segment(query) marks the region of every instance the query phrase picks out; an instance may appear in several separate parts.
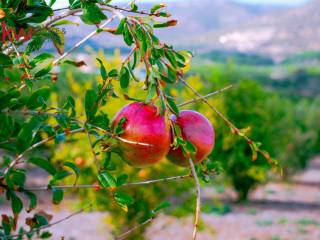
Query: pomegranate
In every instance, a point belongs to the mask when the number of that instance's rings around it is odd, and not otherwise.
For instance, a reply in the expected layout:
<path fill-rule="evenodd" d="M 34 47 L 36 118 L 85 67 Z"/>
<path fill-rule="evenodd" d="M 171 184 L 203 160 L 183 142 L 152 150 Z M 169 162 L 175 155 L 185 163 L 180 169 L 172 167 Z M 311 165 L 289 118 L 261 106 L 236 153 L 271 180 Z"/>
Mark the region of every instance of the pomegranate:
<path fill-rule="evenodd" d="M 183 139 L 188 141 L 192 143 L 196 147 L 197 151 L 191 155 L 194 163 L 198 163 L 204 160 L 211 152 L 214 146 L 214 142 L 215 134 L 214 129 L 208 119 L 201 114 L 195 111 L 189 110 L 180 111 L 179 116 L 173 115 L 171 116 L 171 120 L 180 127 L 182 136 Z M 187 157 L 183 153 L 181 146 L 176 149 L 172 147 L 169 152 L 167 158 L 172 162 L 180 166 L 189 166 L 189 161 Z"/>
<path fill-rule="evenodd" d="M 121 109 L 116 115 L 112 123 L 113 128 L 117 125 L 122 118 L 126 118 L 122 126 L 124 132 L 119 135 L 119 145 L 117 149 L 118 152 L 123 159 L 131 165 L 135 167 L 144 167 L 152 165 L 163 159 L 168 153 L 170 146 L 170 128 L 169 121 L 166 120 L 165 117 L 160 115 L 156 107 L 153 105 L 136 102 L 128 105 Z"/>

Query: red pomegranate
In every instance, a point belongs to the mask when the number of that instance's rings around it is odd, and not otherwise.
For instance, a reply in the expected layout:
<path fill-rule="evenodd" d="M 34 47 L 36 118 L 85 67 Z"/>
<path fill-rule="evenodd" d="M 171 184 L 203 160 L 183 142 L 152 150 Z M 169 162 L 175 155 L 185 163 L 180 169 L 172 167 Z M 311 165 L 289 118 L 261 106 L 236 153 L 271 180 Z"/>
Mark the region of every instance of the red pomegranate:
<path fill-rule="evenodd" d="M 214 129 L 208 119 L 201 114 L 195 111 L 189 110 L 180 111 L 179 116 L 173 115 L 171 116 L 171 120 L 180 127 L 183 139 L 187 140 L 193 144 L 197 149 L 196 153 L 191 156 L 194 163 L 198 163 L 204 160 L 211 152 L 214 146 L 214 142 L 215 134 Z M 167 157 L 172 162 L 180 166 L 189 166 L 189 161 L 184 155 L 182 151 L 181 147 L 175 149 L 171 148 Z"/>
<path fill-rule="evenodd" d="M 164 116 L 161 116 L 154 105 L 139 103 L 132 103 L 121 109 L 116 115 L 112 123 L 113 129 L 124 116 L 126 120 L 122 125 L 124 132 L 119 135 L 119 146 L 117 150 L 122 158 L 131 165 L 135 167 L 144 167 L 149 166 L 158 162 L 164 158 L 168 152 L 170 147 L 170 128 L 169 121 L 166 120 Z"/>

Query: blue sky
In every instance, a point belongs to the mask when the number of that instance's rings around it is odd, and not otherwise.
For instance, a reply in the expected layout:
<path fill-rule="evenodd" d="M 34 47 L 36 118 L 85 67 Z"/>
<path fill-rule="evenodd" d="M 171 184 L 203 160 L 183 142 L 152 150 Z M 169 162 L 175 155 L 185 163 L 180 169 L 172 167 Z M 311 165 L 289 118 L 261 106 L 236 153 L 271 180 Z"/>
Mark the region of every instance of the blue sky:
<path fill-rule="evenodd" d="M 309 0 L 233 0 L 231 1 L 246 3 L 264 5 L 297 5 L 305 3 L 311 1 Z M 188 1 L 186 0 L 136 0 L 137 3 L 142 2 L 162 2 L 181 1 Z M 57 8 L 67 6 L 68 2 L 68 0 L 58 0 L 54 6 Z M 129 2 L 129 0 L 114 0 L 114 2 Z M 198 0 L 200 1 L 202 0 Z M 211 0 L 213 1 L 215 0 Z"/>
<path fill-rule="evenodd" d="M 234 0 L 232 1 L 247 3 L 255 4 L 272 5 L 297 5 L 302 4 L 310 1 L 308 0 Z"/>

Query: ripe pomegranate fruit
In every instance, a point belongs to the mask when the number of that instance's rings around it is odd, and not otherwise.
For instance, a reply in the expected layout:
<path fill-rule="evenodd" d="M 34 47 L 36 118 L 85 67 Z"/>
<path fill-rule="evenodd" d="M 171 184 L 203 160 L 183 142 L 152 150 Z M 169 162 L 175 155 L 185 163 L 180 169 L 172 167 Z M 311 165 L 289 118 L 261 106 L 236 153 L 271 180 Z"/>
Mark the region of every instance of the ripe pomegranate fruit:
<path fill-rule="evenodd" d="M 179 116 L 173 115 L 171 116 L 171 120 L 180 127 L 182 136 L 184 140 L 188 140 L 190 142 L 196 147 L 197 151 L 191 155 L 194 163 L 198 163 L 204 160 L 212 150 L 214 146 L 215 136 L 214 128 L 211 124 L 208 119 L 201 114 L 195 111 L 189 110 L 180 111 Z M 189 160 L 183 153 L 183 152 L 180 146 L 175 150 L 172 146 L 167 157 L 170 161 L 180 166 L 189 166 Z"/>
<path fill-rule="evenodd" d="M 121 109 L 116 115 L 112 123 L 113 129 L 124 116 L 126 119 L 122 126 L 124 131 L 119 135 L 120 139 L 118 148 L 116 149 L 121 157 L 132 166 L 137 167 L 144 167 L 149 166 L 158 162 L 166 156 L 170 148 L 170 124 L 165 118 L 159 114 L 155 106 L 142 103 L 132 103 Z"/>

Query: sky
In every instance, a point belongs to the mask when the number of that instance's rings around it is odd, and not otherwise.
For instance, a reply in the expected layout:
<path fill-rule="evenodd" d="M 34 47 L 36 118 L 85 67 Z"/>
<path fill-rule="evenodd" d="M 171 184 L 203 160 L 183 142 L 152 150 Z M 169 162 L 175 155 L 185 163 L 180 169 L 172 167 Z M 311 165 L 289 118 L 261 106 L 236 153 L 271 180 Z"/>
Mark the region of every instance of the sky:
<path fill-rule="evenodd" d="M 301 4 L 311 1 L 309 0 L 231 0 L 237 2 L 253 4 L 264 5 L 285 5 L 292 6 Z M 162 2 L 181 1 L 187 1 L 185 0 L 136 0 L 136 3 L 143 2 Z M 68 2 L 68 0 L 59 0 L 55 3 L 54 7 L 57 8 L 63 7 L 67 6 Z M 125 2 L 129 2 L 129 0 L 115 0 L 112 2 Z M 198 0 L 200 1 L 202 0 Z M 211 0 L 213 1 L 215 0 Z"/>
<path fill-rule="evenodd" d="M 233 0 L 233 1 L 245 3 L 255 4 L 272 5 L 297 5 L 302 4 L 310 1 L 308 0 Z"/>

